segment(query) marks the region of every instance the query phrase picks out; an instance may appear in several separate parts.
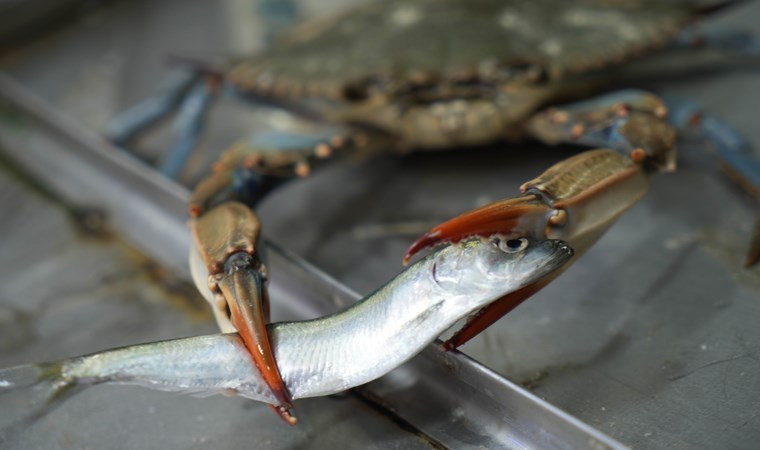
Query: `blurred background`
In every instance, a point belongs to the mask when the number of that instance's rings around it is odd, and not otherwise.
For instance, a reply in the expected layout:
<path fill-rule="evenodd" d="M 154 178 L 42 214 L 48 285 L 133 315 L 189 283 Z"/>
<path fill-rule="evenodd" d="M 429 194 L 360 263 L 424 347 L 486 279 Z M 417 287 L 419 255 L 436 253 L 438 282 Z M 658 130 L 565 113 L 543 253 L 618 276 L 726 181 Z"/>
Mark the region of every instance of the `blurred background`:
<path fill-rule="evenodd" d="M 755 200 L 724 176 L 713 148 L 697 136 L 684 136 L 679 145 L 679 171 L 653 178 L 649 195 L 614 226 L 603 239 L 559 279 L 462 349 L 468 355 L 545 400 L 633 448 L 749 448 L 760 439 L 760 295 L 760 269 L 742 267 L 758 207 Z M 184 275 L 146 255 L 108 226 L 109 217 L 97 205 L 73 204 L 18 162 L 29 145 L 39 145 L 35 130 L 4 107 L 0 112 L 0 200 L 3 212 L 0 224 L 0 366 L 55 359 L 133 343 L 215 332 L 207 308 Z M 328 14 L 359 4 L 359 0 L 301 1 L 18 1 L 0 1 L 0 70 L 50 108 L 85 129 L 102 136 L 110 119 L 155 92 L 172 70 L 172 55 L 219 62 L 256 53 L 294 22 Z M 369 292 L 401 270 L 400 260 L 409 244 L 426 229 L 468 209 L 518 193 L 518 186 L 578 149 L 525 144 L 454 151 L 378 156 L 368 161 L 341 161 L 272 193 L 259 208 L 266 236 L 362 294 Z M 318 448 L 345 444 L 365 448 L 408 448 L 434 445 L 351 396 L 298 402 L 303 425 L 289 429 L 264 407 L 238 399 L 214 398 L 199 400 L 127 388 L 108 388 L 83 393 L 40 421 L 11 443 L 13 448 L 222 448 L 244 445 L 255 448 Z M 637 87 L 696 102 L 740 131 L 757 149 L 760 145 L 757 109 L 760 100 L 758 70 L 714 67 L 694 71 L 687 58 L 662 60 Z M 245 135 L 293 120 L 282 112 L 221 97 L 212 108 L 199 145 L 178 180 L 190 188 L 206 174 L 218 154 Z M 760 5 L 750 2 L 715 16 L 706 29 L 759 31 Z M 135 152 L 147 171 L 164 157 L 173 137 L 169 120 L 141 138 Z M 54 156 L 39 160 L 44 177 L 59 177 Z"/>

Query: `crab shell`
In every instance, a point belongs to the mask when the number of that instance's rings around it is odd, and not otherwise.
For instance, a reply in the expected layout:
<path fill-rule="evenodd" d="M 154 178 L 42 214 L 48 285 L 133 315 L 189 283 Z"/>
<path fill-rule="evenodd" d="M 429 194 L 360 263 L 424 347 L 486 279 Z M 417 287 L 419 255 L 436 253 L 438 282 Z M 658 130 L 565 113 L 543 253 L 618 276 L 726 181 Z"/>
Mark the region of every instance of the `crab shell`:
<path fill-rule="evenodd" d="M 696 13 L 683 5 L 650 0 L 589 0 L 573 2 L 562 0 L 510 1 L 400 0 L 373 3 L 338 16 L 309 22 L 297 27 L 266 53 L 232 67 L 226 76 L 232 85 L 251 95 L 309 109 L 324 120 L 377 130 L 395 137 L 401 148 L 443 148 L 486 143 L 516 135 L 530 114 L 553 99 L 570 95 L 579 76 L 592 74 L 611 64 L 619 64 L 667 44 Z"/>

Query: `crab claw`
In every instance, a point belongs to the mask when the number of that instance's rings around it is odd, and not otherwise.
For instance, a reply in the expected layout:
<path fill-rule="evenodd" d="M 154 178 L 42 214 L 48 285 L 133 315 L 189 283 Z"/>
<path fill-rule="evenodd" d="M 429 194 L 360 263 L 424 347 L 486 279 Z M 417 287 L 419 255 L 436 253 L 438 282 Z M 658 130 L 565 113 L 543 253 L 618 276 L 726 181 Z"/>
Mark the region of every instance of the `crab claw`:
<path fill-rule="evenodd" d="M 548 277 L 510 293 L 486 306 L 482 308 L 468 319 L 464 326 L 442 344 L 442 349 L 445 351 L 453 350 L 463 345 L 496 322 L 502 317 L 514 309 L 527 299 L 540 290 L 557 276 L 553 274 Z M 563 269 L 560 269 L 557 274 L 561 273 Z"/>
<path fill-rule="evenodd" d="M 545 204 L 539 196 L 534 194 L 497 201 L 458 216 L 431 229 L 411 245 L 404 256 L 403 262 L 405 266 L 413 256 L 423 250 L 442 243 L 455 242 L 474 235 L 486 236 L 497 233 L 518 236 L 539 236 L 543 237 L 548 218 L 554 211 Z"/>
<path fill-rule="evenodd" d="M 271 390 L 278 402 L 273 408 L 278 415 L 290 424 L 295 424 L 295 418 L 288 412 L 292 407 L 291 398 L 280 375 L 269 340 L 267 329 L 269 318 L 269 300 L 266 287 L 267 277 L 267 268 L 258 258 L 259 252 L 260 223 L 253 211 L 242 203 L 227 201 L 203 212 L 198 217 L 191 219 L 190 224 L 195 243 L 190 259 L 193 277 L 200 291 L 212 305 L 212 310 L 221 330 L 226 333 L 238 332 L 250 354 L 253 363 Z"/>
<path fill-rule="evenodd" d="M 269 321 L 269 301 L 267 291 L 264 287 L 266 280 L 266 275 L 255 268 L 253 258 L 246 253 L 240 252 L 231 256 L 225 264 L 225 276 L 217 283 L 230 312 L 230 320 L 242 339 L 264 380 L 281 404 L 272 408 L 282 419 L 291 424 L 295 424 L 295 419 L 288 410 L 292 408 L 291 399 L 279 372 L 269 340 L 266 326 Z"/>
<path fill-rule="evenodd" d="M 407 264 L 410 258 L 421 250 L 446 242 L 456 242 L 473 235 L 487 236 L 497 233 L 516 236 L 544 236 L 547 225 L 555 212 L 537 193 L 498 201 L 463 214 L 435 227 L 415 242 L 409 249 L 404 258 L 404 264 Z M 493 302 L 470 317 L 462 328 L 444 343 L 442 347 L 445 351 L 456 349 L 480 333 L 541 289 L 555 277 L 550 276 L 509 294 Z"/>
<path fill-rule="evenodd" d="M 635 204 L 646 193 L 648 186 L 647 171 L 628 156 L 609 149 L 597 149 L 578 154 L 554 165 L 536 178 L 525 183 L 520 188 L 523 196 L 495 202 L 463 214 L 432 229 L 410 247 L 405 257 L 405 262 L 420 250 L 444 242 L 455 242 L 472 235 L 484 236 L 499 233 L 512 237 L 530 236 L 540 238 L 550 237 L 567 241 L 576 251 L 574 258 L 578 257 L 597 241 L 618 217 Z M 470 318 L 463 328 L 444 344 L 444 350 L 456 348 L 475 336 L 558 276 L 565 269 L 560 269 L 533 284 L 512 293 L 494 302 Z"/>

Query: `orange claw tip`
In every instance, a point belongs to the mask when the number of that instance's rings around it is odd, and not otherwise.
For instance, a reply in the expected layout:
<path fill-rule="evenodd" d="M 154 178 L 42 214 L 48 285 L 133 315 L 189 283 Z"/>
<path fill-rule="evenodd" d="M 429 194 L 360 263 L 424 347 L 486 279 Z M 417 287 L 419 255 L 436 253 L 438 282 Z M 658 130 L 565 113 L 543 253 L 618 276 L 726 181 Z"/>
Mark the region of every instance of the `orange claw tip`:
<path fill-rule="evenodd" d="M 279 405 L 278 406 L 269 404 L 270 408 L 285 422 L 289 425 L 294 426 L 297 424 L 297 418 L 293 416 L 290 410 L 283 406 Z"/>
<path fill-rule="evenodd" d="M 266 333 L 266 327 L 264 322 L 259 321 L 254 325 L 243 323 L 237 319 L 240 313 L 234 312 L 232 320 L 252 358 L 255 365 L 265 382 L 281 405 L 276 407 L 275 410 L 284 420 L 289 421 L 288 417 L 292 417 L 287 413 L 288 409 L 292 407 L 290 396 L 279 373 L 267 336 L 261 332 Z"/>
<path fill-rule="evenodd" d="M 404 266 L 408 265 L 411 258 L 422 250 L 434 246 L 442 241 L 437 238 L 440 234 L 440 230 L 433 229 L 416 240 L 408 249 L 405 254 L 402 262 Z"/>
<path fill-rule="evenodd" d="M 447 352 L 452 351 L 456 349 L 456 345 L 450 340 L 447 340 L 440 345 L 440 350 L 444 352 Z"/>
<path fill-rule="evenodd" d="M 267 332 L 266 326 L 268 319 L 267 305 L 268 301 L 262 276 L 259 272 L 249 267 L 248 255 L 238 258 L 233 255 L 227 262 L 225 266 L 230 265 L 234 267 L 239 264 L 239 268 L 224 267 L 228 273 L 218 285 L 225 299 L 230 311 L 230 319 L 251 356 L 252 361 L 284 411 L 292 407 L 290 396 L 278 370 Z M 288 417 L 281 415 L 285 421 Z"/>

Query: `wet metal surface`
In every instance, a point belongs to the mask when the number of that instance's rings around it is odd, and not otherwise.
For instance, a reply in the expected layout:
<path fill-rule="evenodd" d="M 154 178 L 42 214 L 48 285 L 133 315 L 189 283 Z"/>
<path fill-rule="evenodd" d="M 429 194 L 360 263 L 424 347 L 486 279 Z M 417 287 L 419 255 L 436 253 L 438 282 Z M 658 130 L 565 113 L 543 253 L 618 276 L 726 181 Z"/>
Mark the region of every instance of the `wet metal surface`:
<path fill-rule="evenodd" d="M 655 178 L 649 195 L 615 225 L 602 241 L 554 283 L 464 348 L 465 352 L 517 383 L 522 383 L 549 402 L 635 448 L 746 448 L 760 439 L 760 353 L 760 269 L 740 268 L 758 205 L 729 182 L 715 166 L 714 153 L 697 139 L 681 144 L 680 168 L 676 173 Z M 261 209 L 265 234 L 360 292 L 367 292 L 397 272 L 406 246 L 429 225 L 485 202 L 517 193 L 518 186 L 574 150 L 525 145 L 485 150 L 379 158 L 362 164 L 341 163 L 272 195 Z M 82 17 L 81 23 L 2 61 L 6 71 L 82 124 L 100 131 L 105 120 L 154 89 L 165 70 L 162 55 L 173 52 L 210 53 L 242 49 L 257 39 L 220 34 L 230 9 L 205 11 L 199 2 L 184 2 L 185 8 L 139 2 L 130 7 L 120 5 Z M 177 404 L 185 415 L 202 423 L 243 402 L 234 399 L 170 400 L 168 394 L 127 391 L 137 403 L 123 406 L 127 411 L 84 397 L 75 414 L 89 414 L 91 430 L 134 417 L 135 447 L 143 436 L 154 436 L 167 446 L 206 446 L 197 426 L 171 414 Z M 755 72 L 732 71 L 704 76 L 687 76 L 678 81 L 647 85 L 663 93 L 696 100 L 713 114 L 733 124 L 759 149 L 760 137 L 756 111 L 760 100 L 760 76 Z M 246 131 L 256 117 L 236 103 L 222 103 L 213 114 L 203 146 L 208 151 L 193 162 L 195 170 Z M 760 6 L 750 3 L 716 21 L 716 26 L 756 29 Z M 239 443 L 255 441 L 263 447 L 268 440 L 249 435 L 249 417 L 229 425 Z M 67 429 L 57 428 L 63 448 L 77 445 L 63 437 L 87 434 L 72 424 Z M 30 333 L 21 320 L 10 319 L 15 340 L 23 341 Z M 273 416 L 261 408 L 262 430 L 278 430 Z M 144 143 L 146 148 L 160 148 L 167 137 L 161 130 Z M 139 38 L 125 31 L 135 19 L 144 22 Z M 150 333 L 134 337 L 141 342 L 161 337 L 161 323 Z M 309 431 L 300 430 L 291 438 L 309 442 Z M 161 429 L 178 429 L 188 434 L 161 436 Z M 160 19 L 169 17 L 182 25 L 169 29 Z M 18 259 L 40 256 L 15 250 Z M 100 341 L 82 350 L 103 349 Z M 161 412 L 151 421 L 151 404 Z M 271 445 L 285 445 L 293 441 L 271 440 Z M 10 363 L 30 360 L 18 354 Z M 82 339 L 101 335 L 88 331 Z M 314 423 L 326 426 L 319 414 Z M 36 344 L 45 360 L 44 346 Z M 172 313 L 173 320 L 188 320 Z"/>

